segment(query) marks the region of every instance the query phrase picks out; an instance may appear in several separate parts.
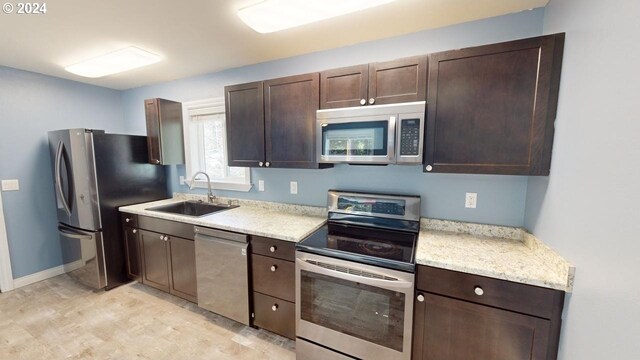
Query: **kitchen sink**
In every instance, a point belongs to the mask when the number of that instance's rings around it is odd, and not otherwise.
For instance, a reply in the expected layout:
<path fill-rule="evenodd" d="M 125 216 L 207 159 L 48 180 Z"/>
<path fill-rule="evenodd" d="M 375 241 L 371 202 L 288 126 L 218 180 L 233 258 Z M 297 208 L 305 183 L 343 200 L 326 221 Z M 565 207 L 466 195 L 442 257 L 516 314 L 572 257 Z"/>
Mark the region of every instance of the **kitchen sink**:
<path fill-rule="evenodd" d="M 183 201 L 181 202 L 169 204 L 146 209 L 146 210 L 190 216 L 197 217 L 235 208 L 239 205 L 216 204 L 193 201 Z"/>

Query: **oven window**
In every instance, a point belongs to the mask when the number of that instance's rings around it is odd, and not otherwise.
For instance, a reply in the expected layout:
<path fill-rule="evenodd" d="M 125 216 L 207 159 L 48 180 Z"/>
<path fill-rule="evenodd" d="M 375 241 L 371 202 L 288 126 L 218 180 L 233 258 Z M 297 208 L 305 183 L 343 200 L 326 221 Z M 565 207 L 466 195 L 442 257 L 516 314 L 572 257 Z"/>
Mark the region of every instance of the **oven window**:
<path fill-rule="evenodd" d="M 404 312 L 405 306 L 405 294 L 389 290 L 301 270 L 301 319 L 306 321 L 398 351 L 403 351 Z"/>
<path fill-rule="evenodd" d="M 334 124 L 327 124 L 322 127 L 322 141 L 323 147 L 322 154 L 332 156 L 387 156 L 388 121 L 369 121 L 367 122 L 357 122 Z"/>

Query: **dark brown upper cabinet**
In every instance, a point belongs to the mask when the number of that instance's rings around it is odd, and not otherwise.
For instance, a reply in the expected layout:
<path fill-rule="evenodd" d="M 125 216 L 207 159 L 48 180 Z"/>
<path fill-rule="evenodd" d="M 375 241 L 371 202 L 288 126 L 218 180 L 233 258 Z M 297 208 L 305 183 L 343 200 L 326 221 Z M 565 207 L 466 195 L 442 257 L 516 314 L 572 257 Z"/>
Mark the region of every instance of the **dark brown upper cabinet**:
<path fill-rule="evenodd" d="M 263 166 L 265 161 L 265 137 L 263 87 L 263 81 L 230 86 L 225 87 L 225 105 L 226 109 L 228 166 L 247 167 Z"/>
<path fill-rule="evenodd" d="M 319 106 L 319 73 L 313 73 L 225 87 L 225 95 L 227 119 L 228 161 L 230 166 L 294 168 L 316 168 L 320 167 L 316 159 L 315 114 Z"/>
<path fill-rule="evenodd" d="M 385 104 L 418 101 L 426 100 L 427 76 L 427 56 L 423 55 L 395 60 L 328 70 L 321 73 L 321 102 L 320 107 L 323 109 Z"/>
<path fill-rule="evenodd" d="M 426 125 L 424 171 L 451 173 L 504 174 L 525 175 L 549 175 L 553 137 L 564 41 L 564 33 L 546 36 L 432 54 L 429 59 L 427 127 Z"/>
<path fill-rule="evenodd" d="M 145 100 L 145 108 L 149 159 L 149 163 L 161 165 L 178 164 L 184 164 L 184 141 L 183 128 L 182 107 L 182 103 L 157 98 Z"/>

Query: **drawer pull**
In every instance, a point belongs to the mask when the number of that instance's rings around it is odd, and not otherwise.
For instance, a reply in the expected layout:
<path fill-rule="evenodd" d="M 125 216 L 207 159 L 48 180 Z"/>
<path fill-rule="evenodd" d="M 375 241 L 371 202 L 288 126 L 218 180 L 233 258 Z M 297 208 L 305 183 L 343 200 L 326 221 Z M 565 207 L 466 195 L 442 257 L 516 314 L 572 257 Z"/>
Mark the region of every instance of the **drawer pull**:
<path fill-rule="evenodd" d="M 126 218 L 125 220 L 128 224 L 131 220 L 130 218 Z"/>
<path fill-rule="evenodd" d="M 474 289 L 475 294 L 479 296 L 482 296 L 484 293 L 483 289 L 479 286 L 475 286 Z"/>
<path fill-rule="evenodd" d="M 277 266 L 276 265 L 272 265 L 270 268 L 271 271 L 274 272 L 277 270 Z"/>
<path fill-rule="evenodd" d="M 271 246 L 269 249 L 271 253 L 274 253 L 277 249 L 277 247 L 275 246 Z"/>
<path fill-rule="evenodd" d="M 419 294 L 417 297 L 417 300 L 420 302 L 424 302 L 425 298 L 423 294 Z"/>
<path fill-rule="evenodd" d="M 277 311 L 278 307 L 277 303 L 276 305 L 275 303 L 271 308 L 273 312 Z"/>
<path fill-rule="evenodd" d="M 137 232 L 137 229 L 133 229 L 132 232 L 134 234 L 138 233 Z"/>

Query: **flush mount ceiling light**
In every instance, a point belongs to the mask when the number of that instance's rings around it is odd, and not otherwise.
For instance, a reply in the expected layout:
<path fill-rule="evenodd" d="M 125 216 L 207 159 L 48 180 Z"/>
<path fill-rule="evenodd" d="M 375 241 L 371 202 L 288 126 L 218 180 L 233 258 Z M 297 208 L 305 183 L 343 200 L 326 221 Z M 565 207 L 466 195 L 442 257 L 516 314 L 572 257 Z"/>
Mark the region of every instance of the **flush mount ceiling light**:
<path fill-rule="evenodd" d="M 85 77 L 96 78 L 122 72 L 152 64 L 160 61 L 160 57 L 156 55 L 136 47 L 131 46 L 83 61 L 65 68 L 66 71 Z"/>
<path fill-rule="evenodd" d="M 394 1 L 395 0 L 266 0 L 242 9 L 238 11 L 238 16 L 248 25 L 256 31 L 260 33 L 269 33 L 302 25 L 374 7 Z"/>

